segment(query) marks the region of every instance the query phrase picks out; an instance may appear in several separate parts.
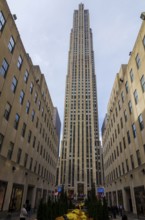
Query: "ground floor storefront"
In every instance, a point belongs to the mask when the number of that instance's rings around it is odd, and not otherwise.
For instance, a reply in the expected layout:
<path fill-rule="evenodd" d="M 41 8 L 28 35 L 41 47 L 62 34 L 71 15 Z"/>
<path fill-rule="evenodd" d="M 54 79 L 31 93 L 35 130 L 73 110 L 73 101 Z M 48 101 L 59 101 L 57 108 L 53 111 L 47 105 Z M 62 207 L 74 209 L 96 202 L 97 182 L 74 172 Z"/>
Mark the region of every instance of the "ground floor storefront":
<path fill-rule="evenodd" d="M 37 209 L 39 203 L 41 198 L 46 202 L 49 196 L 54 196 L 55 187 L 54 184 L 48 182 L 47 180 L 28 170 L 23 167 L 12 164 L 8 161 L 3 161 L 1 160 L 0 164 L 2 168 L 0 174 L 0 214 L 3 212 L 10 212 L 12 213 L 20 211 L 21 208 L 23 204 L 28 204 L 31 206 L 32 210 Z"/>
<path fill-rule="evenodd" d="M 141 216 L 145 216 L 145 179 L 144 175 L 142 175 L 142 179 L 139 179 L 139 173 L 137 177 L 137 174 L 136 176 L 131 174 L 132 175 L 125 176 L 121 178 L 117 181 L 112 182 L 111 184 L 106 187 L 106 197 L 108 202 L 108 206 L 110 207 L 115 206 L 119 207 L 123 207 L 124 210 L 128 212 L 136 214 Z"/>

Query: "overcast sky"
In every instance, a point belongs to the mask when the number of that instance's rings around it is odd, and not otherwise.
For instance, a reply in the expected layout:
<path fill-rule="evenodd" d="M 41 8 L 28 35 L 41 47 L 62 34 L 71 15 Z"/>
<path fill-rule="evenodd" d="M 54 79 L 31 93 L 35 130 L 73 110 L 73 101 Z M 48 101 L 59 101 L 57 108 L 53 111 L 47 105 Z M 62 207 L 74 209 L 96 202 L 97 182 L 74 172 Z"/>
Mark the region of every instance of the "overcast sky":
<path fill-rule="evenodd" d="M 57 106 L 60 116 L 62 124 L 63 125 L 64 104 L 65 90 L 65 85 L 67 70 L 68 54 L 70 35 L 70 31 L 72 27 L 73 15 L 74 9 L 78 9 L 78 5 L 82 2 L 85 6 L 85 9 L 89 9 L 90 15 L 90 23 L 93 33 L 93 40 L 95 56 L 95 65 L 97 80 L 98 101 L 99 119 L 99 127 L 101 128 L 104 117 L 107 110 L 107 106 L 116 73 L 119 71 L 121 64 L 125 64 L 128 63 L 129 57 L 129 53 L 132 49 L 142 22 L 140 18 L 141 11 L 145 11 L 145 0 L 82 0 L 81 2 L 77 0 L 7 0 L 12 13 L 17 15 L 16 23 L 18 28 L 25 48 L 31 57 L 34 65 L 39 65 L 46 78 L 47 83 L 54 105 Z"/>

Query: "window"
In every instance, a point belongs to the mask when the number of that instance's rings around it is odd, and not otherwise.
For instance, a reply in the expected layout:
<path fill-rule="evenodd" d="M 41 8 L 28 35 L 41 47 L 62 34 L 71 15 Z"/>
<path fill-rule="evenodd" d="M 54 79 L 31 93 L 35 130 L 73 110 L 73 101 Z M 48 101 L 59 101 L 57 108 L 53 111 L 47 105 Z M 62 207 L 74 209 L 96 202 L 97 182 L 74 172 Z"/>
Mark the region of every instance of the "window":
<path fill-rule="evenodd" d="M 143 39 L 143 45 L 145 49 L 145 35 Z"/>
<path fill-rule="evenodd" d="M 132 83 L 134 80 L 134 76 L 132 68 L 130 71 L 130 79 Z"/>
<path fill-rule="evenodd" d="M 41 112 L 42 110 L 42 118 L 44 113 L 44 108 L 42 108 Z"/>
<path fill-rule="evenodd" d="M 121 169 L 119 164 L 119 174 L 121 177 Z"/>
<path fill-rule="evenodd" d="M 29 74 L 27 70 L 26 69 L 24 76 L 24 82 L 27 83 L 28 82 Z"/>
<path fill-rule="evenodd" d="M 2 31 L 4 27 L 5 23 L 5 18 L 1 10 L 0 12 L 0 31 Z"/>
<path fill-rule="evenodd" d="M 130 157 L 132 169 L 134 169 L 134 162 L 133 155 L 130 156 Z"/>
<path fill-rule="evenodd" d="M 116 149 L 117 147 L 117 156 L 119 156 L 119 150 L 117 145 Z"/>
<path fill-rule="evenodd" d="M 33 148 L 35 148 L 36 141 L 36 137 L 34 135 L 33 144 Z"/>
<path fill-rule="evenodd" d="M 37 161 L 35 161 L 34 171 L 36 174 L 37 168 Z"/>
<path fill-rule="evenodd" d="M 123 90 L 121 94 L 122 102 L 124 102 L 124 98 L 125 100 L 124 95 L 124 93 Z"/>
<path fill-rule="evenodd" d="M 128 103 L 129 112 L 131 115 L 132 111 L 132 104 L 130 100 Z"/>
<path fill-rule="evenodd" d="M 121 103 L 119 99 L 118 104 L 119 111 L 121 108 Z"/>
<path fill-rule="evenodd" d="M 130 135 L 129 131 L 127 131 L 127 134 L 128 144 L 132 143 L 131 142 Z"/>
<path fill-rule="evenodd" d="M 22 149 L 19 148 L 18 150 L 17 157 L 17 162 L 19 165 L 20 161 L 22 152 Z"/>
<path fill-rule="evenodd" d="M 27 101 L 26 108 L 26 112 L 28 115 L 30 108 L 30 103 L 31 102 Z"/>
<path fill-rule="evenodd" d="M 138 151 L 137 149 L 136 154 L 138 165 L 139 167 L 141 164 L 141 159 L 139 149 Z"/>
<path fill-rule="evenodd" d="M 141 113 L 138 118 L 139 126 L 140 126 L 140 130 L 143 130 L 144 129 L 144 125 L 142 115 Z"/>
<path fill-rule="evenodd" d="M 120 153 L 122 153 L 122 144 L 123 143 L 119 142 L 120 149 Z"/>
<path fill-rule="evenodd" d="M 134 92 L 134 96 L 135 104 L 138 104 L 138 94 L 136 89 Z"/>
<path fill-rule="evenodd" d="M 11 160 L 13 152 L 14 147 L 14 143 L 10 142 L 8 149 L 7 155 L 7 159 Z"/>
<path fill-rule="evenodd" d="M 35 113 L 35 112 L 36 111 L 32 110 L 31 120 L 34 121 Z"/>
<path fill-rule="evenodd" d="M 14 76 L 12 81 L 11 88 L 12 92 L 15 93 L 17 85 L 17 81 L 18 82 L 15 76 Z"/>
<path fill-rule="evenodd" d="M 136 61 L 137 69 L 139 69 L 141 64 L 140 58 L 138 53 L 135 59 Z"/>
<path fill-rule="evenodd" d="M 115 109 L 116 113 L 116 118 L 118 115 L 117 106 Z"/>
<path fill-rule="evenodd" d="M 36 91 L 34 97 L 34 101 L 36 104 L 38 96 L 37 92 Z"/>
<path fill-rule="evenodd" d="M 126 123 L 127 121 L 127 111 L 125 109 L 124 114 L 124 119 Z"/>
<path fill-rule="evenodd" d="M 0 133 L 0 151 L 1 151 L 3 143 L 4 136 Z"/>
<path fill-rule="evenodd" d="M 39 99 L 38 104 L 38 108 L 40 111 L 41 105 L 41 101 Z"/>
<path fill-rule="evenodd" d="M 14 127 L 17 131 L 19 122 L 20 117 L 19 114 L 16 113 L 15 118 L 14 125 Z"/>
<path fill-rule="evenodd" d="M 37 150 L 38 153 L 39 151 L 40 145 L 40 141 L 38 141 Z"/>
<path fill-rule="evenodd" d="M 28 135 L 28 143 L 30 143 L 31 139 L 32 132 L 30 131 L 32 130 L 29 130 Z"/>
<path fill-rule="evenodd" d="M 33 84 L 31 81 L 30 88 L 30 92 L 32 95 L 34 85 Z"/>
<path fill-rule="evenodd" d="M 126 158 L 126 169 L 128 173 L 129 171 L 128 158 L 127 160 Z"/>
<path fill-rule="evenodd" d="M 28 158 L 28 154 L 26 153 L 25 152 L 24 163 L 24 167 L 28 166 L 27 165 Z"/>
<path fill-rule="evenodd" d="M 4 57 L 2 64 L 2 66 L 0 68 L 0 75 L 4 77 L 5 79 L 6 77 L 6 76 L 8 69 L 9 65 L 6 59 Z"/>
<path fill-rule="evenodd" d="M 126 144 L 125 137 L 123 137 L 123 144 L 125 150 L 126 148 Z"/>
<path fill-rule="evenodd" d="M 23 102 L 25 94 L 23 90 L 20 92 L 20 96 L 19 100 L 20 104 L 23 104 Z"/>
<path fill-rule="evenodd" d="M 39 120 L 38 116 L 37 118 L 36 123 L 36 128 L 38 128 Z"/>
<path fill-rule="evenodd" d="M 145 92 L 145 81 L 144 74 L 141 78 L 140 83 L 141 83 L 142 91 Z"/>
<path fill-rule="evenodd" d="M 128 81 L 126 81 L 125 85 L 126 93 L 128 94 L 129 89 L 128 85 Z"/>
<path fill-rule="evenodd" d="M 124 174 L 125 173 L 124 164 L 122 161 L 122 173 Z"/>
<path fill-rule="evenodd" d="M 21 56 L 21 54 L 18 58 L 17 66 L 19 70 L 21 69 L 23 61 Z"/>
<path fill-rule="evenodd" d="M 120 131 L 119 124 L 117 124 L 118 132 L 119 135 Z"/>
<path fill-rule="evenodd" d="M 31 170 L 32 169 L 33 159 L 31 156 L 30 160 L 30 164 L 29 169 Z"/>
<path fill-rule="evenodd" d="M 11 35 L 8 46 L 10 52 L 12 53 L 14 49 L 15 45 L 15 42 L 13 37 Z"/>
<path fill-rule="evenodd" d="M 23 138 L 25 136 L 26 128 L 26 123 L 23 123 L 22 130 L 21 134 Z"/>
<path fill-rule="evenodd" d="M 136 138 L 136 127 L 134 123 L 132 125 L 133 137 Z"/>
<path fill-rule="evenodd" d="M 7 101 L 4 113 L 4 117 L 7 121 L 8 120 L 10 115 L 11 110 L 11 106 Z"/>
<path fill-rule="evenodd" d="M 123 128 L 123 121 L 121 116 L 120 120 L 121 128 Z"/>

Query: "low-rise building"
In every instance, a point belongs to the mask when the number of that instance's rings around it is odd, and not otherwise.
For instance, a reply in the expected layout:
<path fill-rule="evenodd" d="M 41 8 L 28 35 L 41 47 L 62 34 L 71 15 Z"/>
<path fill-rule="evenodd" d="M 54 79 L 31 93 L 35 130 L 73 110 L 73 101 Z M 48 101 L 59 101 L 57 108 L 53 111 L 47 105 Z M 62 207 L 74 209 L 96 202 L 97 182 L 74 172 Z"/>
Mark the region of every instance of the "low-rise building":
<path fill-rule="evenodd" d="M 133 49 L 130 53 L 130 58 L 127 65 L 122 65 L 119 72 L 116 76 L 108 105 L 107 114 L 105 117 L 102 129 L 103 150 L 104 160 L 105 183 L 106 195 L 108 199 L 108 205 L 112 206 L 115 205 L 122 205 L 126 211 L 145 215 L 145 21 L 143 21 L 142 25 Z"/>
<path fill-rule="evenodd" d="M 25 202 L 30 203 L 32 208 L 37 208 L 40 198 L 46 200 L 48 195 L 53 193 L 55 186 L 55 182 L 56 168 L 58 156 L 59 132 L 56 128 L 53 122 L 54 114 L 54 108 L 44 76 L 38 66 L 33 65 L 31 59 L 25 50 L 14 20 L 17 17 L 12 15 L 5 0 L 1 0 L 0 3 L 0 211 L 18 211 Z"/>

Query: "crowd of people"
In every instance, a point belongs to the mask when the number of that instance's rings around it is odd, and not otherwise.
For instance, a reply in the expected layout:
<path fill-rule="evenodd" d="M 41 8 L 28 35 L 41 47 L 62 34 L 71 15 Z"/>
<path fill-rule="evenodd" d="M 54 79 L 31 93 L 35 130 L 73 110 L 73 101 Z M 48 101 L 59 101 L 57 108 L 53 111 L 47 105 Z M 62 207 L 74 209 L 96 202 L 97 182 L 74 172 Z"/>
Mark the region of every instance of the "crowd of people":
<path fill-rule="evenodd" d="M 120 206 L 114 206 L 108 207 L 109 215 L 110 213 L 111 217 L 114 217 L 112 218 L 116 219 L 116 216 L 119 215 L 122 217 L 122 220 L 128 220 L 127 216 L 124 212 L 124 210 L 122 205 L 118 205 Z"/>

